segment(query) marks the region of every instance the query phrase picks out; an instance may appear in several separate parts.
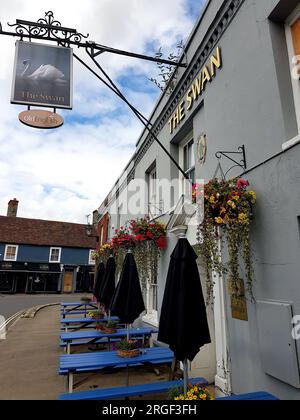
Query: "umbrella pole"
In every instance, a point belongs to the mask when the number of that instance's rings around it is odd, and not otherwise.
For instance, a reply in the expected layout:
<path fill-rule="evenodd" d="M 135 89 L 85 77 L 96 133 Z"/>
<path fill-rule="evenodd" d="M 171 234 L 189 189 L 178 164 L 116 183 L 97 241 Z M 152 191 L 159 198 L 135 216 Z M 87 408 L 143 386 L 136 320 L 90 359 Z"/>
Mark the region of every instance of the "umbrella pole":
<path fill-rule="evenodd" d="M 184 367 L 184 394 L 186 397 L 188 390 L 188 383 L 189 379 L 188 374 L 188 361 L 186 358 L 183 363 Z"/>

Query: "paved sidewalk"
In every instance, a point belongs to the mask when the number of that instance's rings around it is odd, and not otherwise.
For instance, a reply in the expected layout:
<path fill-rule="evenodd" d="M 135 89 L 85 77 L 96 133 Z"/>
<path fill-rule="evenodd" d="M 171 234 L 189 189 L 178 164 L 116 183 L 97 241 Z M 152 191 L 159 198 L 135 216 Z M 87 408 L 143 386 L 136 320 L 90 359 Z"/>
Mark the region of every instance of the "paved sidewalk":
<path fill-rule="evenodd" d="M 60 322 L 60 306 L 56 306 L 43 309 L 37 313 L 36 317 L 32 319 L 21 319 L 8 332 L 6 341 L 0 341 L 0 400 L 56 400 L 60 394 L 65 392 L 65 378 L 58 375 L 59 356 L 62 352 L 59 346 Z M 104 374 L 76 375 L 76 381 L 80 381 L 80 385 L 76 391 L 88 390 L 98 388 L 105 388 L 125 385 L 125 370 L 116 371 Z M 153 368 L 149 367 L 142 370 L 131 370 L 130 379 L 131 384 L 155 382 L 168 379 L 168 371 L 162 367 L 159 376 L 154 373 Z M 155 399 L 165 399 L 164 395 L 158 395 Z M 78 352 L 87 350 L 78 348 Z M 151 399 L 156 396 L 142 398 Z"/>
<path fill-rule="evenodd" d="M 34 319 L 20 319 L 14 327 L 8 332 L 6 341 L 0 341 L 0 400 L 55 400 L 60 392 L 64 392 L 64 379 L 58 375 L 58 361 L 60 350 L 58 347 L 59 337 L 59 307 L 55 306 L 39 311 Z"/>

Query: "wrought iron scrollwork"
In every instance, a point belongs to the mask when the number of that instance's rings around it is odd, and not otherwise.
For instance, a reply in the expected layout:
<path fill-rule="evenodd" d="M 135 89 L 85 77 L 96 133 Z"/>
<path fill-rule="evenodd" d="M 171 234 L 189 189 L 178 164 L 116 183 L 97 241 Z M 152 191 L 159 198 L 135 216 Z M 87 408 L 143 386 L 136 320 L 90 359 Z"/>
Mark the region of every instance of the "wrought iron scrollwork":
<path fill-rule="evenodd" d="M 45 12 L 45 17 L 40 19 L 36 22 L 30 22 L 21 20 L 17 20 L 15 24 L 8 23 L 8 26 L 15 28 L 15 33 L 21 37 L 25 35 L 31 37 L 41 39 L 46 39 L 61 42 L 65 44 L 71 42 L 80 43 L 84 39 L 88 38 L 89 34 L 85 35 L 79 33 L 74 29 L 62 27 L 61 21 L 55 20 L 54 15 L 52 11 Z"/>
<path fill-rule="evenodd" d="M 218 151 L 215 155 L 219 162 L 218 168 L 219 168 L 222 157 L 224 157 L 234 163 L 234 167 L 233 165 L 224 175 L 224 178 L 226 178 L 227 174 L 233 169 L 237 167 L 239 167 L 244 170 L 245 172 L 247 168 L 246 151 L 244 144 L 243 146 L 238 147 L 238 151 Z M 239 155 L 241 158 L 240 162 L 236 160 L 231 157 L 233 155 Z"/>

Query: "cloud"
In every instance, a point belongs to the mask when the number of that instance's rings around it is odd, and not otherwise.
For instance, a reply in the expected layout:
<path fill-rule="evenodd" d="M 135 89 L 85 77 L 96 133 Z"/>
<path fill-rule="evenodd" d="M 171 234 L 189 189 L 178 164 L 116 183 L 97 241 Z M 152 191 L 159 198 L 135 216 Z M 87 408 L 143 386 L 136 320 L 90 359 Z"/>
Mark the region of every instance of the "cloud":
<path fill-rule="evenodd" d="M 66 123 L 62 128 L 49 132 L 32 129 L 19 124 L 17 116 L 25 107 L 9 105 L 14 53 L 14 39 L 0 36 L 0 45 L 2 56 L 0 71 L 0 104 L 1 110 L 0 133 L 0 213 L 5 214 L 8 200 L 15 197 L 20 200 L 19 216 L 85 223 L 85 215 L 98 208 L 134 152 L 134 147 L 142 129 L 141 125 L 121 101 L 75 60 L 74 69 L 74 111 L 62 111 Z M 83 8 L 81 1 L 68 2 L 59 0 L 51 0 L 51 8 L 64 26 L 77 28 L 81 32 L 90 34 L 89 39 L 104 45 L 153 55 L 160 45 L 167 52 L 174 50 L 177 40 L 187 38 L 195 20 L 187 6 L 190 0 L 117 0 L 85 0 Z M 104 53 L 99 58 L 100 62 L 138 108 L 148 116 L 160 93 L 154 89 L 146 77 L 152 77 L 157 71 L 155 64 Z M 39 0 L 11 0 L 0 6 L 1 23 L 6 30 L 6 21 L 12 23 L 18 18 L 35 21 L 44 15 L 45 7 Z M 88 61 L 84 51 L 75 50 L 76 54 Z"/>

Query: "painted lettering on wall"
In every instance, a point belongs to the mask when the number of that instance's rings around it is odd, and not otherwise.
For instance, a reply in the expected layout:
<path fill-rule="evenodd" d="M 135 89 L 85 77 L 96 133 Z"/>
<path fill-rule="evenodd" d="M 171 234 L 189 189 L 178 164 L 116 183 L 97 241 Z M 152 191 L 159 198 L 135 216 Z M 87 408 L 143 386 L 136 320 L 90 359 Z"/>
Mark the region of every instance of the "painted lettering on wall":
<path fill-rule="evenodd" d="M 221 51 L 220 47 L 217 47 L 215 52 L 211 55 L 207 63 L 202 69 L 187 92 L 184 99 L 180 103 L 176 109 L 172 116 L 168 122 L 170 130 L 170 135 L 175 130 L 186 117 L 187 113 L 191 111 L 194 105 L 205 90 L 207 83 L 212 81 L 216 75 L 218 70 L 222 67 L 222 58 Z"/>

